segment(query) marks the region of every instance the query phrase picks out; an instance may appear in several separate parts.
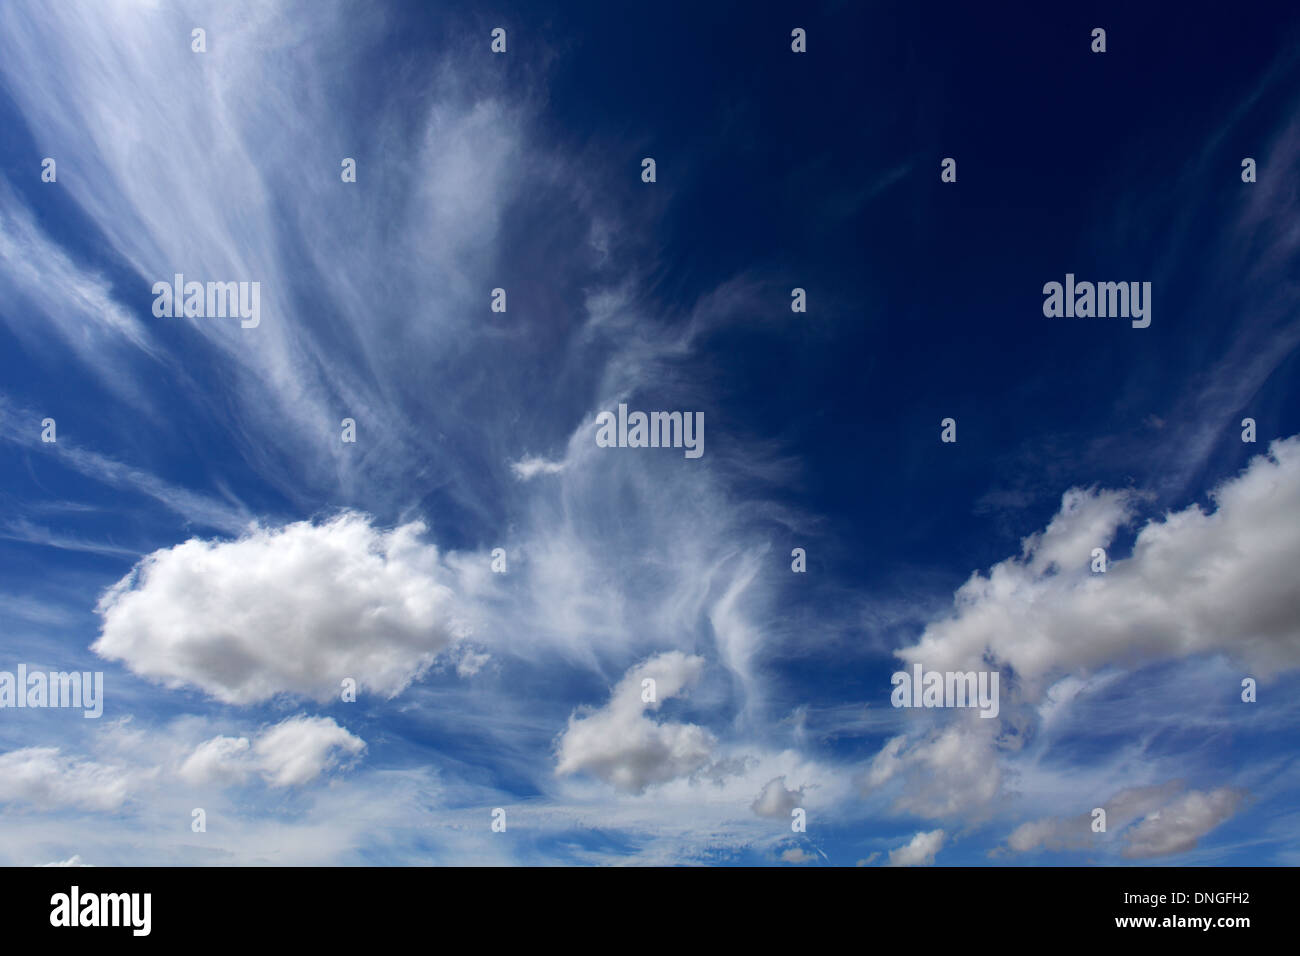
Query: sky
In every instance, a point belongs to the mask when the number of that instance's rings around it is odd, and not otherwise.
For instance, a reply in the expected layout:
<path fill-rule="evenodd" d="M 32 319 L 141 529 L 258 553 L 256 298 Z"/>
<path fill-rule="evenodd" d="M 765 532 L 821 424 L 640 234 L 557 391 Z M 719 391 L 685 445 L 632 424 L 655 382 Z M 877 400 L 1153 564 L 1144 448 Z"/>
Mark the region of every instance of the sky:
<path fill-rule="evenodd" d="M 0 21 L 0 671 L 103 673 L 102 715 L 71 707 L 0 707 L 0 865 L 1300 865 L 1300 257 L 1300 12 L 1268 2 L 1227 17 L 1207 6 L 1049 5 L 192 2 L 5 2 Z M 895 706 L 895 674 L 997 674 L 997 710 Z M 1135 282 L 1149 319 L 1048 314 L 1049 283 Z M 603 441 L 602 426 L 620 407 L 704 422 L 696 450 Z M 255 312 L 176 315 L 159 298 L 178 273 L 188 282 L 257 284 Z"/>

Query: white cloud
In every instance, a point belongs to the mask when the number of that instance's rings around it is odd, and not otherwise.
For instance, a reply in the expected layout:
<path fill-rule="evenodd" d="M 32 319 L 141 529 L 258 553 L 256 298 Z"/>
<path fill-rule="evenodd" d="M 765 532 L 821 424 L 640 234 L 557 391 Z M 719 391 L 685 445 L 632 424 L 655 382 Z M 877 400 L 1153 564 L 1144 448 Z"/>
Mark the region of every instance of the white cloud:
<path fill-rule="evenodd" d="M 1072 490 L 1064 496 L 1061 510 L 1045 531 L 1025 539 L 1023 556 L 998 562 L 987 575 L 976 573 L 957 593 L 953 615 L 930 625 L 916 644 L 896 652 L 907 662 L 920 662 L 929 669 L 956 670 L 977 664 L 986 654 L 1013 668 L 1031 698 L 1062 672 L 1086 672 L 1107 665 L 1224 651 L 1265 677 L 1300 666 L 1300 593 L 1292 573 L 1300 558 L 1300 439 L 1277 440 L 1239 475 L 1222 483 L 1213 494 L 1217 509 L 1207 514 L 1197 504 L 1146 523 L 1137 535 L 1131 557 L 1109 562 L 1107 574 L 1092 574 L 1089 568 L 1091 548 L 1107 546 L 1134 506 L 1126 493 Z"/>
<path fill-rule="evenodd" d="M 325 523 L 296 522 L 279 529 L 254 528 L 235 541 L 191 541 L 152 553 L 101 598 L 102 633 L 92 649 L 106 658 L 123 661 L 133 672 L 172 686 L 193 685 L 225 703 L 252 704 L 286 692 L 324 701 L 338 694 L 343 678 L 355 678 L 359 688 L 390 697 L 400 692 L 429 665 L 437 653 L 462 634 L 451 616 L 452 591 L 443 582 L 436 548 L 418 541 L 425 526 L 413 522 L 386 533 L 373 527 L 364 515 L 345 513 Z"/>
<path fill-rule="evenodd" d="M 93 866 L 92 864 L 84 863 L 80 855 L 74 855 L 67 860 L 41 864 L 38 866 L 45 867 L 89 867 Z"/>
<path fill-rule="evenodd" d="M 781 861 L 796 864 L 804 864 L 818 861 L 818 857 L 812 854 L 808 853 L 800 847 L 785 849 L 780 856 Z"/>
<path fill-rule="evenodd" d="M 1182 790 L 1182 784 L 1176 780 L 1161 784 L 1126 789 L 1097 804 L 1106 811 L 1106 833 L 1093 832 L 1091 812 L 1072 817 L 1049 817 L 1020 824 L 1009 836 L 1005 849 L 1013 853 L 1031 852 L 1039 849 L 1064 850 L 1099 849 L 1117 839 L 1122 843 L 1120 856 L 1137 859 L 1177 854 L 1195 848 L 1199 839 L 1233 815 L 1245 800 L 1245 792 L 1235 787 L 1223 787 L 1207 792 Z"/>
<path fill-rule="evenodd" d="M 945 832 L 942 828 L 927 832 L 918 832 L 908 844 L 890 851 L 887 866 L 896 867 L 919 866 L 933 865 L 935 857 L 945 843 Z"/>
<path fill-rule="evenodd" d="M 540 474 L 547 475 L 561 473 L 566 467 L 566 461 L 553 462 L 537 456 L 527 456 L 521 460 L 511 463 L 510 467 L 518 479 L 526 481 Z"/>
<path fill-rule="evenodd" d="M 999 721 L 957 720 L 945 728 L 914 736 L 898 735 L 887 742 L 868 767 L 863 779 L 863 790 L 873 791 L 895 781 L 897 792 L 893 806 L 895 812 L 910 813 L 925 817 L 945 817 L 965 812 L 977 813 L 985 809 L 1000 791 L 1002 777 L 995 737 L 996 729 L 987 727 Z"/>
<path fill-rule="evenodd" d="M 491 658 L 490 654 L 476 652 L 467 646 L 457 655 L 456 664 L 456 672 L 461 678 L 470 677 L 478 673 L 487 663 Z"/>
<path fill-rule="evenodd" d="M 1040 847 L 1053 850 L 1076 849 L 1085 848 L 1091 844 L 1094 836 L 1091 830 L 1092 819 L 1090 813 L 1072 818 L 1046 818 L 1021 824 L 1008 836 L 1007 847 L 1014 852 L 1027 852 Z"/>
<path fill-rule="evenodd" d="M 802 790 L 788 790 L 785 786 L 785 776 L 770 779 L 752 805 L 753 812 L 760 817 L 777 818 L 789 818 L 793 810 L 801 805 L 804 795 Z"/>
<path fill-rule="evenodd" d="M 240 783 L 252 772 L 251 762 L 247 760 L 251 742 L 245 737 L 238 738 L 219 736 L 201 743 L 179 768 L 178 775 L 189 784 L 201 785 L 217 781 Z"/>
<path fill-rule="evenodd" d="M 1110 546 L 1119 528 L 1131 520 L 1140 498 L 1132 493 L 1071 489 L 1047 528 L 1024 539 L 1022 552 L 976 574 L 956 592 L 954 613 L 929 625 L 916 644 L 895 651 L 900 658 L 932 670 L 964 670 L 995 665 L 1003 670 L 1001 720 L 971 720 L 966 712 L 923 720 L 921 729 L 891 738 L 865 770 L 863 789 L 895 788 L 894 810 L 934 818 L 990 815 L 1008 774 L 1021 772 L 1009 755 L 1039 731 L 1058 725 L 1083 693 L 1110 684 L 1124 669 L 1155 660 L 1221 653 L 1263 678 L 1300 666 L 1300 596 L 1292 570 L 1300 561 L 1300 524 L 1292 519 L 1300 509 L 1300 436 L 1280 440 L 1212 492 L 1215 510 L 1208 513 L 1195 505 L 1146 522 L 1137 532 L 1130 557 L 1109 560 L 1106 574 L 1090 572 L 1092 548 Z M 1018 827 L 1008 840 L 1006 850 L 1077 849 L 1093 845 L 1087 816 L 1033 820 Z M 1117 793 L 1107 807 L 1112 833 L 1156 806 L 1148 806 L 1162 791 L 1139 787 Z"/>
<path fill-rule="evenodd" d="M 356 757 L 365 750 L 364 742 L 329 718 L 298 715 L 264 730 L 251 741 L 246 737 L 217 736 L 200 744 L 179 767 L 178 775 L 190 784 L 239 784 L 255 773 L 273 787 L 299 786 L 309 782 L 349 757 Z"/>
<path fill-rule="evenodd" d="M 697 725 L 675 722 L 656 723 L 644 715 L 645 710 L 657 711 L 662 701 L 670 699 L 697 681 L 704 667 L 703 658 L 672 650 L 631 668 L 613 690 L 608 704 L 581 717 L 571 716 L 557 748 L 556 774 L 588 773 L 625 792 L 640 793 L 648 786 L 691 774 L 708 764 L 716 741 L 710 733 Z M 648 679 L 655 681 L 655 701 L 644 702 L 642 681 Z"/>
<path fill-rule="evenodd" d="M 1028 852 L 1041 848 L 1051 850 L 1074 850 L 1097 846 L 1102 841 L 1120 832 L 1141 816 L 1154 812 L 1169 801 L 1181 788 L 1179 781 L 1171 781 L 1163 784 L 1125 789 L 1098 803 L 1097 807 L 1105 810 L 1107 831 L 1103 833 L 1092 832 L 1093 818 L 1091 811 L 1071 817 L 1050 817 L 1027 822 L 1017 827 L 1008 838 L 1006 848 L 1013 852 Z"/>
<path fill-rule="evenodd" d="M 302 785 L 339 763 L 341 756 L 356 756 L 366 748 L 364 742 L 328 718 L 300 716 L 283 721 L 260 735 L 253 744 L 252 753 L 260 771 L 272 786 L 281 787 Z"/>
<path fill-rule="evenodd" d="M 132 775 L 123 768 L 63 755 L 57 747 L 29 747 L 0 754 L 0 803 L 27 803 L 46 809 L 54 807 L 75 807 L 92 810 L 114 810 L 127 799 Z"/>
<path fill-rule="evenodd" d="M 1193 849 L 1201 838 L 1233 815 L 1242 803 L 1245 794 L 1231 787 L 1222 787 L 1209 792 L 1192 791 L 1145 817 L 1142 821 L 1125 833 L 1125 845 L 1121 856 L 1138 859 L 1170 855 Z"/>

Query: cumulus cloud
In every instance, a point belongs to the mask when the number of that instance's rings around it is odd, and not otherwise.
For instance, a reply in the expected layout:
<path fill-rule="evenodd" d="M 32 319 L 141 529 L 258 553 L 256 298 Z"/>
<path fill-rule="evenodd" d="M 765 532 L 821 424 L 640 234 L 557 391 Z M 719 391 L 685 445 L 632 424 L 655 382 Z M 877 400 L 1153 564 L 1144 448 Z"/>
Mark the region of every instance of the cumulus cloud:
<path fill-rule="evenodd" d="M 1182 782 L 1175 780 L 1163 784 L 1125 789 L 1098 804 L 1106 813 L 1107 832 L 1093 832 L 1091 812 L 1071 817 L 1049 817 L 1020 824 L 1008 837 L 1004 851 L 1020 853 L 1043 849 L 1060 851 L 1096 848 L 1112 838 L 1122 839 L 1121 855 L 1128 858 L 1147 858 L 1181 853 L 1194 848 L 1200 838 L 1233 815 L 1245 799 L 1244 791 L 1231 787 L 1222 787 L 1209 792 L 1183 791 Z"/>
<path fill-rule="evenodd" d="M 1121 856 L 1137 859 L 1149 858 L 1185 852 L 1196 847 L 1198 840 L 1236 813 L 1244 798 L 1244 794 L 1235 788 L 1223 787 L 1209 792 L 1191 791 L 1168 805 L 1150 814 L 1125 834 L 1125 845 Z"/>
<path fill-rule="evenodd" d="M 425 526 L 417 521 L 385 533 L 357 512 L 346 512 L 324 523 L 298 522 L 276 529 L 254 527 L 234 541 L 191 540 L 150 554 L 99 600 L 102 632 L 92 649 L 106 658 L 124 662 L 133 672 L 173 687 L 192 685 L 223 702 L 247 706 L 285 692 L 324 701 L 336 695 L 344 678 L 356 678 L 359 687 L 391 698 L 427 669 L 436 655 L 464 633 L 451 614 L 452 592 L 439 565 L 437 549 L 418 540 Z"/>
<path fill-rule="evenodd" d="M 65 755 L 56 747 L 31 747 L 0 754 L 0 803 L 28 803 L 42 808 L 73 807 L 91 810 L 114 810 L 127 799 L 131 781 L 129 772 L 121 768 Z"/>
<path fill-rule="evenodd" d="M 239 784 L 255 773 L 273 787 L 298 786 L 309 782 L 349 757 L 355 757 L 365 749 L 365 742 L 328 718 L 298 715 L 265 730 L 254 738 L 218 736 L 202 743 L 188 756 L 178 771 L 179 777 L 192 784 L 220 783 Z"/>
<path fill-rule="evenodd" d="M 179 768 L 178 773 L 183 780 L 192 784 L 202 784 L 222 780 L 232 783 L 242 783 L 252 770 L 251 763 L 245 759 L 250 749 L 250 741 L 245 737 L 238 738 L 218 736 L 200 744 Z"/>
<path fill-rule="evenodd" d="M 1294 570 L 1300 558 L 1300 456 L 1300 436 L 1273 442 L 1266 455 L 1255 456 L 1243 472 L 1224 482 L 1211 494 L 1216 508 L 1207 514 L 1197 504 L 1149 521 L 1138 532 L 1130 557 L 1110 562 L 1105 575 L 1089 571 L 1091 549 L 1107 546 L 1132 513 L 1136 500 L 1129 493 L 1073 489 L 1064 496 L 1060 511 L 1046 529 L 1024 540 L 1023 554 L 995 564 L 987 574 L 977 572 L 956 593 L 954 614 L 929 626 L 915 645 L 896 652 L 906 661 L 941 670 L 963 670 L 988 656 L 1013 668 L 1028 695 L 1035 695 L 1060 672 L 1086 672 L 1098 667 L 1215 652 L 1228 653 L 1265 677 L 1300 666 L 1300 589 L 1295 586 Z"/>
<path fill-rule="evenodd" d="M 799 847 L 785 849 L 780 856 L 781 861 L 796 864 L 804 864 L 814 862 L 818 859 L 816 856 L 807 852 L 803 849 Z"/>
<path fill-rule="evenodd" d="M 1162 784 L 1124 789 L 1096 805 L 1106 811 L 1107 833 L 1093 833 L 1093 817 L 1091 811 L 1071 817 L 1050 817 L 1026 822 L 1017 827 L 1007 839 L 1006 849 L 1018 853 L 1029 852 L 1039 849 L 1058 850 L 1076 850 L 1095 846 L 1109 834 L 1115 835 L 1142 816 L 1152 813 L 1170 801 L 1182 788 L 1181 781 L 1174 780 Z"/>
<path fill-rule="evenodd" d="M 918 832 L 909 843 L 890 851 L 887 866 L 894 867 L 919 866 L 928 866 L 934 863 L 935 857 L 944 844 L 946 835 L 942 828 L 926 832 Z"/>
<path fill-rule="evenodd" d="M 1071 488 L 1048 527 L 1023 539 L 1021 553 L 973 575 L 956 593 L 954 613 L 929 625 L 915 644 L 895 651 L 899 658 L 933 671 L 1004 667 L 1002 719 L 987 728 L 961 714 L 951 715 L 946 725 L 892 737 L 868 766 L 861 781 L 868 792 L 894 781 L 899 790 L 893 809 L 933 818 L 988 813 L 1002 789 L 1006 753 L 1022 745 L 1035 720 L 1046 727 L 1086 688 L 1091 675 L 1102 670 L 1221 652 L 1266 677 L 1300 666 L 1300 590 L 1294 586 L 1294 568 L 1300 561 L 1300 525 L 1292 517 L 1300 508 L 1300 436 L 1279 440 L 1211 493 L 1213 511 L 1195 505 L 1149 520 L 1137 530 L 1130 557 L 1109 560 L 1105 575 L 1090 571 L 1093 548 L 1109 548 L 1120 528 L 1132 522 L 1141 497 L 1133 492 Z M 1010 835 L 1005 851 L 1077 849 L 1092 845 L 1089 816 L 1028 821 Z M 1115 795 L 1107 808 L 1113 833 L 1174 796 L 1167 788 L 1134 788 Z"/>
<path fill-rule="evenodd" d="M 41 867 L 90 867 L 94 865 L 83 862 L 80 855 L 76 854 L 66 860 L 47 863 L 38 865 Z"/>
<path fill-rule="evenodd" d="M 802 790 L 788 790 L 785 786 L 786 777 L 782 776 L 769 781 L 751 806 L 754 813 L 759 816 L 773 818 L 788 818 L 793 810 L 801 805 L 804 796 Z"/>
<path fill-rule="evenodd" d="M 649 786 L 691 774 L 708 764 L 716 741 L 710 733 L 697 725 L 668 721 L 657 723 L 645 716 L 645 710 L 657 711 L 662 701 L 674 697 L 697 681 L 704 668 L 703 658 L 672 650 L 631 668 L 613 690 L 608 704 L 583 716 L 572 715 L 558 745 L 556 773 L 561 775 L 586 772 L 624 792 L 641 793 Z M 654 681 L 654 700 L 644 701 L 646 679 Z"/>
<path fill-rule="evenodd" d="M 1092 828 L 1092 814 L 1084 814 L 1079 816 L 1067 818 L 1045 818 L 1024 823 L 1017 827 L 1007 839 L 1007 848 L 1014 852 L 1027 852 L 1040 848 L 1055 850 L 1082 849 L 1091 845 L 1096 840 Z"/>
<path fill-rule="evenodd" d="M 862 782 L 864 791 L 873 791 L 895 780 L 898 791 L 893 807 L 895 811 L 927 817 L 945 817 L 964 812 L 977 812 L 988 805 L 999 792 L 1002 779 L 994 731 L 983 726 L 997 721 L 958 721 L 942 729 L 912 738 L 905 734 L 890 738 L 868 767 Z"/>

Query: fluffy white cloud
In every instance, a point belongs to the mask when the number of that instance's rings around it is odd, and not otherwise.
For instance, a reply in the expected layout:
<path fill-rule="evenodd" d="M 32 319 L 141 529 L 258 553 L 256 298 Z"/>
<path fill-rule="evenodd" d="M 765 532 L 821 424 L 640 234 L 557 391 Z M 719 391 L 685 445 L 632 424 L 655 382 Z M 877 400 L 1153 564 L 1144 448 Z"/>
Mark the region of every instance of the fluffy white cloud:
<path fill-rule="evenodd" d="M 250 741 L 245 737 L 238 738 L 218 736 L 200 744 L 179 768 L 178 775 L 187 782 L 198 785 L 224 780 L 233 783 L 242 783 L 253 769 L 246 757 L 250 749 Z"/>
<path fill-rule="evenodd" d="M 392 697 L 401 691 L 431 663 L 437 653 L 464 633 L 452 616 L 452 591 L 443 581 L 436 548 L 419 541 L 424 525 L 412 522 L 387 533 L 372 526 L 367 517 L 350 511 L 323 523 L 297 522 L 278 529 L 253 528 L 236 541 L 189 541 L 151 554 L 101 598 L 102 633 L 92 649 L 106 658 L 123 661 L 132 671 L 170 686 L 193 685 L 225 703 L 252 704 L 286 692 L 325 701 L 338 693 L 343 678 L 355 678 L 359 688 Z"/>
<path fill-rule="evenodd" d="M 918 832 L 908 844 L 890 851 L 887 866 L 895 867 L 932 865 L 936 855 L 944 844 L 946 835 L 942 828 L 927 832 Z"/>
<path fill-rule="evenodd" d="M 1140 817 L 1154 812 L 1170 801 L 1181 788 L 1180 782 L 1175 780 L 1164 784 L 1124 789 L 1096 805 L 1106 811 L 1107 833 L 1093 833 L 1093 813 L 1088 812 L 1072 817 L 1051 817 L 1030 821 L 1020 825 L 1008 837 L 1006 848 L 1013 852 L 1028 852 L 1041 848 L 1051 850 L 1073 850 L 1096 846 L 1109 835 L 1116 835 Z"/>
<path fill-rule="evenodd" d="M 808 853 L 803 849 L 799 847 L 785 849 L 780 856 L 781 861 L 796 864 L 804 864 L 814 862 L 818 859 L 815 855 Z"/>
<path fill-rule="evenodd" d="M 76 807 L 92 810 L 111 810 L 120 806 L 128 796 L 131 774 L 122 768 L 64 755 L 56 747 L 30 747 L 0 754 L 0 803 L 22 802 L 45 808 L 60 807 Z"/>
<path fill-rule="evenodd" d="M 789 818 L 792 810 L 801 805 L 804 795 L 802 790 L 788 790 L 785 786 L 786 777 L 782 776 L 769 781 L 751 806 L 754 813 L 759 816 L 773 818 Z"/>
<path fill-rule="evenodd" d="M 1053 850 L 1082 849 L 1094 842 L 1094 835 L 1091 829 L 1092 819 L 1090 813 L 1071 818 L 1046 818 L 1021 824 L 1008 836 L 1007 847 L 1014 852 L 1027 852 L 1040 847 Z"/>
<path fill-rule="evenodd" d="M 1242 803 L 1245 794 L 1228 786 L 1208 792 L 1192 791 L 1149 815 L 1125 834 L 1124 857 L 1141 859 L 1180 853 L 1195 848 L 1200 838 L 1233 815 Z"/>
<path fill-rule="evenodd" d="M 83 862 L 80 855 L 74 855 L 66 860 L 40 864 L 41 867 L 90 867 L 94 865 Z"/>
<path fill-rule="evenodd" d="M 365 749 L 364 742 L 328 718 L 299 716 L 282 722 L 259 736 L 253 746 L 253 755 L 260 769 L 272 786 L 284 787 L 303 784 L 338 764 L 341 756 L 356 756 Z"/>
<path fill-rule="evenodd" d="M 1223 652 L 1264 678 L 1300 666 L 1300 591 L 1293 584 L 1300 553 L 1300 436 L 1278 441 L 1211 494 L 1216 508 L 1207 514 L 1197 504 L 1149 521 L 1138 530 L 1130 557 L 1110 561 L 1105 575 L 1090 571 L 1092 548 L 1109 547 L 1119 529 L 1131 520 L 1140 498 L 1131 492 L 1071 489 L 1048 527 L 1024 539 L 1021 552 L 974 576 L 956 592 L 954 613 L 929 625 L 916 644 L 895 651 L 906 662 L 937 671 L 1003 667 L 1001 721 L 969 720 L 969 713 L 953 714 L 937 730 L 932 726 L 890 739 L 867 768 L 862 781 L 868 792 L 896 780 L 895 810 L 938 819 L 959 814 L 988 815 L 1001 791 L 1009 752 L 1022 745 L 1036 719 L 1042 727 L 1058 721 L 1093 673 L 1164 659 Z M 1047 818 L 1022 824 L 1010 836 L 1005 850 L 1077 849 L 1092 845 L 1089 815 L 1072 818 Z M 1173 797 L 1167 787 L 1123 790 L 1106 804 L 1112 834 Z M 1145 854 L 1159 842 L 1143 838 L 1131 852 Z"/>
<path fill-rule="evenodd" d="M 889 740 L 869 765 L 862 781 L 864 791 L 874 791 L 897 779 L 898 792 L 893 805 L 894 811 L 928 817 L 944 817 L 966 812 L 978 813 L 998 795 L 1002 779 L 994 729 L 987 726 L 998 721 L 975 720 L 959 720 L 942 729 L 910 739 L 907 735 L 899 735 Z"/>
<path fill-rule="evenodd" d="M 703 658 L 672 650 L 631 668 L 613 690 L 608 704 L 583 716 L 572 715 L 558 745 L 556 774 L 589 773 L 623 791 L 640 794 L 648 786 L 691 774 L 708 764 L 715 742 L 710 732 L 696 725 L 676 722 L 657 723 L 645 716 L 645 710 L 657 711 L 662 701 L 673 697 L 697 681 L 704 667 Z M 654 680 L 655 700 L 643 700 L 643 680 Z"/>
<path fill-rule="evenodd" d="M 1017 853 L 1040 849 L 1057 850 L 1096 849 L 1115 837 L 1123 841 L 1121 855 L 1130 858 L 1147 858 L 1180 853 L 1194 848 L 1200 838 L 1233 815 L 1245 799 L 1244 791 L 1231 787 L 1222 787 L 1209 792 L 1193 791 L 1181 792 L 1182 784 L 1176 780 L 1164 784 L 1126 789 L 1099 803 L 1106 812 L 1107 832 L 1093 833 L 1091 812 L 1072 817 L 1051 817 L 1027 822 L 1017 827 L 1009 836 L 1005 849 Z"/>
<path fill-rule="evenodd" d="M 1131 557 L 1111 562 L 1105 575 L 1090 572 L 1091 549 L 1107 546 L 1133 509 L 1135 499 L 1126 493 L 1071 490 L 1047 529 L 1026 539 L 1022 555 L 1001 561 L 986 574 L 976 573 L 957 593 L 953 615 L 930 625 L 916 644 L 897 652 L 905 661 L 940 670 L 966 669 L 988 656 L 1013 668 L 1029 696 L 1037 695 L 1056 673 L 1224 651 L 1265 677 L 1300 666 L 1300 592 L 1294 574 L 1300 555 L 1300 436 L 1273 442 L 1267 454 L 1255 457 L 1241 474 L 1221 484 L 1212 495 L 1217 508 L 1207 514 L 1197 504 L 1146 523 L 1137 535 Z"/>
<path fill-rule="evenodd" d="M 272 787 L 298 786 L 309 782 L 347 758 L 359 755 L 365 748 L 364 742 L 329 718 L 298 715 L 265 730 L 254 739 L 219 736 L 201 743 L 179 768 L 178 775 L 191 784 L 218 783 L 241 783 L 253 774 L 258 774 Z"/>

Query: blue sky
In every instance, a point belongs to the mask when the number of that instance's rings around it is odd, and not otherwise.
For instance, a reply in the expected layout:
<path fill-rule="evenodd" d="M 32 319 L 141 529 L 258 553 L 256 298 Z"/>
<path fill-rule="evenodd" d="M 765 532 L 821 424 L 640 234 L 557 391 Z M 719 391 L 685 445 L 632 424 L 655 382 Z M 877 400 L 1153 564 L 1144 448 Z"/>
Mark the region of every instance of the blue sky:
<path fill-rule="evenodd" d="M 0 7 L 0 669 L 103 671 L 104 716 L 61 708 L 0 711 L 0 862 L 119 864 L 499 864 L 674 863 L 808 865 L 1289 864 L 1300 862 L 1297 672 L 1300 665 L 1300 403 L 1296 398 L 1300 17 L 1279 3 L 1230 19 L 1182 5 L 1177 16 L 1105 4 L 1074 14 L 1031 3 L 916 11 L 845 4 L 668 6 L 121 2 Z M 930 671 L 997 670 L 1001 712 L 891 707 L 891 674 L 918 663 Z M 596 446 L 597 415 L 628 408 L 703 413 L 705 452 Z M 1043 286 L 1070 273 L 1082 281 L 1151 282 L 1151 320 L 1045 317 Z M 153 285 L 178 273 L 198 282 L 259 282 L 261 318 L 155 316 Z M 1107 549 L 1107 573 L 1090 570 L 1092 548 Z"/>

